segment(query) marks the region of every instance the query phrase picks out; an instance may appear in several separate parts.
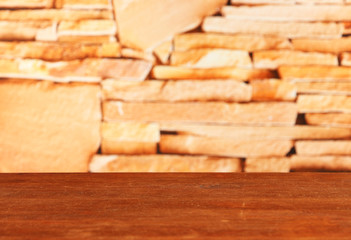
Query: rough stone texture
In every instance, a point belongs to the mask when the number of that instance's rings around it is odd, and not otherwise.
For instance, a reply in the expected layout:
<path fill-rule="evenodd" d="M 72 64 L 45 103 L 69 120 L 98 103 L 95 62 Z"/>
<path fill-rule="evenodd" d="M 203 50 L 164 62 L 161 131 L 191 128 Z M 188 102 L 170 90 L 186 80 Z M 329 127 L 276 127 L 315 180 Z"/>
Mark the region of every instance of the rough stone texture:
<path fill-rule="evenodd" d="M 252 101 L 295 101 L 297 93 L 297 89 L 294 83 L 290 83 L 285 81 L 274 79 L 269 79 L 267 80 L 263 80 L 251 81 L 250 84 L 252 87 Z"/>
<path fill-rule="evenodd" d="M 114 20 L 81 20 L 76 22 L 70 21 L 64 21 L 60 22 L 59 26 L 57 31 L 59 36 L 95 36 L 114 35 L 117 33 L 117 29 L 116 24 Z"/>
<path fill-rule="evenodd" d="M 53 1 L 55 0 L 1 0 L 0 3 L 0 8 L 42 8 L 49 8 L 53 6 Z"/>
<path fill-rule="evenodd" d="M 241 160 L 236 158 L 224 158 L 201 156 L 192 156 L 170 155 L 144 155 L 134 156 L 112 155 L 106 156 L 100 155 L 96 155 L 90 164 L 90 171 L 93 172 L 241 172 Z"/>
<path fill-rule="evenodd" d="M 0 40 L 4 41 L 15 40 L 35 40 L 40 31 L 43 30 L 50 28 L 55 24 L 49 21 L 0 21 Z"/>
<path fill-rule="evenodd" d="M 278 5 L 285 4 L 289 5 L 298 4 L 342 4 L 343 2 L 343 0 L 231 0 L 231 4 L 251 4 L 255 5 L 260 4 L 280 4 Z M 349 0 L 345 0 L 347 1 Z"/>
<path fill-rule="evenodd" d="M 323 22 L 344 21 L 351 21 L 351 6 L 339 5 L 302 5 L 286 6 L 282 5 L 280 6 L 262 6 L 246 7 L 242 6 L 238 7 L 228 6 L 223 7 L 221 12 L 225 17 L 229 17 L 234 19 L 243 20 L 270 21 L 277 21 L 308 22 L 308 21 L 315 22 L 319 21 Z"/>
<path fill-rule="evenodd" d="M 178 123 L 161 123 L 161 131 L 172 132 L 176 132 L 179 134 L 188 134 L 207 137 L 215 137 L 232 139 L 237 140 L 285 140 L 330 139 L 345 139 L 351 137 L 351 129 L 347 128 L 333 128 L 323 127 L 305 126 L 281 127 L 266 127 L 234 126 L 206 125 Z"/>
<path fill-rule="evenodd" d="M 78 43 L 36 42 L 0 42 L 0 57 L 8 59 L 22 58 L 31 59 L 40 59 L 48 61 L 73 60 L 76 59 L 90 58 L 119 57 L 121 54 L 121 46 L 117 43 L 90 44 Z"/>
<path fill-rule="evenodd" d="M 138 0 L 134 1 L 126 0 L 114 0 L 115 11 L 119 27 L 120 39 L 122 44 L 129 47 L 146 50 L 150 50 L 154 48 L 164 41 L 172 38 L 175 34 L 187 31 L 197 27 L 201 22 L 204 17 L 213 14 L 218 11 L 220 7 L 224 5 L 227 1 L 225 0 L 212 0 L 208 1 L 198 0 L 152 0 L 146 1 Z M 171 13 L 170 15 L 170 9 L 177 9 Z"/>
<path fill-rule="evenodd" d="M 101 118 L 99 86 L 84 84 L 54 84 L 49 82 L 21 80 L 0 80 L 0 123 L 1 127 L 0 136 L 0 172 L 88 172 L 88 162 L 98 149 L 100 142 L 100 126 Z"/>
<path fill-rule="evenodd" d="M 174 43 L 175 51 L 184 51 L 192 49 L 205 48 L 216 48 L 229 49 L 249 51 L 268 50 L 275 49 L 291 49 L 291 44 L 286 38 L 252 35 L 229 35 L 210 33 L 187 33 L 175 36 Z"/>
<path fill-rule="evenodd" d="M 339 23 L 311 23 L 289 22 L 277 22 L 261 21 L 243 20 L 239 20 L 221 17 L 207 17 L 204 21 L 202 25 L 202 29 L 206 32 L 226 33 L 235 34 L 248 34 L 269 35 L 273 35 L 282 37 L 293 38 L 302 38 L 306 37 L 315 38 L 338 38 L 342 36 L 344 28 L 343 24 Z"/>
<path fill-rule="evenodd" d="M 0 59 L 0 77 L 40 79 L 62 82 L 78 81 L 81 82 L 98 82 L 102 79 L 107 78 L 115 78 L 123 80 L 140 81 L 144 80 L 148 74 L 152 66 L 150 63 L 143 61 L 135 61 L 123 59 L 90 59 L 55 62 L 47 62 L 39 60 L 26 60 L 16 59 L 14 60 Z"/>
<path fill-rule="evenodd" d="M 78 9 L 112 9 L 112 5 L 110 0 L 88 0 L 90 1 L 84 0 L 55 0 L 55 7 L 58 8 Z"/>
<path fill-rule="evenodd" d="M 272 50 L 270 51 L 261 51 L 253 53 L 253 57 L 254 67 L 256 68 L 271 69 L 275 69 L 283 65 L 321 65 L 338 66 L 338 58 L 336 55 L 320 53 L 307 53 L 298 51 L 280 50 Z"/>
<path fill-rule="evenodd" d="M 133 102 L 151 102 L 158 101 L 167 102 L 190 101 L 220 101 L 243 102 L 248 102 L 251 98 L 251 86 L 247 84 L 236 81 L 228 80 L 208 80 L 198 81 L 194 80 L 174 81 L 162 81 L 156 80 L 140 82 L 107 80 L 102 82 L 104 99 L 113 100 L 121 100 Z"/>
<path fill-rule="evenodd" d="M 326 94 L 351 95 L 351 82 L 297 82 L 293 84 L 295 84 L 297 88 L 298 93 L 311 94 Z"/>
<path fill-rule="evenodd" d="M 346 155 L 350 155 L 351 153 L 351 141 L 349 140 L 326 140 L 324 141 L 297 141 L 295 144 L 297 155 L 306 156 L 315 156 Z"/>
<path fill-rule="evenodd" d="M 343 113 L 309 113 L 305 114 L 305 117 L 307 124 L 312 125 L 332 126 L 343 127 L 351 127 L 351 114 Z"/>
<path fill-rule="evenodd" d="M 295 103 L 251 103 L 247 104 L 227 103 L 145 103 L 125 103 L 117 101 L 108 101 L 103 103 L 103 116 L 106 121 L 117 121 L 138 119 L 138 121 L 175 122 L 191 122 L 214 123 L 224 123 L 248 125 L 275 125 L 294 126 L 297 115 L 297 111 Z"/>
<path fill-rule="evenodd" d="M 161 135 L 160 148 L 161 153 L 186 154 L 202 154 L 218 156 L 239 157 L 251 157 L 284 156 L 290 151 L 293 146 L 293 142 L 284 140 L 235 140 L 223 138 L 214 138 L 185 135 Z"/>
<path fill-rule="evenodd" d="M 297 104 L 299 113 L 328 113 L 332 112 L 333 113 L 338 112 L 347 113 L 351 113 L 351 98 L 350 96 L 346 96 L 340 95 L 342 96 L 334 95 L 301 95 L 298 97 Z"/>
<path fill-rule="evenodd" d="M 342 37 L 344 38 L 334 39 L 294 39 L 292 40 L 293 48 L 297 50 L 308 52 L 317 52 L 330 53 L 339 54 L 339 53 L 351 51 L 351 37 Z"/>
<path fill-rule="evenodd" d="M 60 9 L 43 9 L 37 10 L 33 9 L 31 10 L 0 10 L 0 20 L 22 21 L 35 20 L 46 21 L 44 20 L 51 21 L 71 21 L 99 19 L 113 19 L 113 12 L 105 10 L 82 10 Z"/>
<path fill-rule="evenodd" d="M 152 72 L 153 76 L 157 79 L 232 79 L 242 81 L 257 79 L 273 78 L 275 76 L 274 72 L 268 70 L 258 69 L 246 69 L 233 67 L 213 68 L 204 69 L 200 68 L 193 68 L 173 66 L 166 66 L 160 65 L 154 67 Z"/>
<path fill-rule="evenodd" d="M 182 52 L 172 52 L 170 61 L 171 65 L 178 66 L 182 66 L 198 68 L 205 68 L 228 67 L 252 68 L 252 64 L 251 59 L 248 52 L 243 51 L 239 50 L 219 49 L 195 49 Z"/>
<path fill-rule="evenodd" d="M 157 154 L 157 144 L 160 139 L 160 132 L 158 124 L 153 123 L 147 124 L 148 123 L 130 122 L 119 122 L 112 123 L 104 122 L 101 127 L 102 135 L 101 152 L 104 154 Z"/>
<path fill-rule="evenodd" d="M 290 159 L 288 158 L 281 158 L 273 157 L 275 158 L 270 157 L 272 158 L 247 158 L 245 161 L 245 172 L 289 172 L 290 170 Z"/>
<path fill-rule="evenodd" d="M 154 49 L 154 53 L 160 61 L 160 62 L 164 64 L 168 64 L 169 63 L 169 59 L 170 55 L 173 50 L 173 41 L 165 41 L 159 45 Z"/>
<path fill-rule="evenodd" d="M 310 80 L 317 81 L 351 81 L 351 67 L 323 66 L 281 66 L 278 70 L 280 77 L 285 80 L 297 80 L 312 81 Z"/>
<path fill-rule="evenodd" d="M 316 157 L 300 156 L 292 156 L 290 161 L 291 169 L 291 170 L 296 171 L 347 171 L 351 171 L 351 158 L 349 157 L 335 156 L 320 156 Z"/>

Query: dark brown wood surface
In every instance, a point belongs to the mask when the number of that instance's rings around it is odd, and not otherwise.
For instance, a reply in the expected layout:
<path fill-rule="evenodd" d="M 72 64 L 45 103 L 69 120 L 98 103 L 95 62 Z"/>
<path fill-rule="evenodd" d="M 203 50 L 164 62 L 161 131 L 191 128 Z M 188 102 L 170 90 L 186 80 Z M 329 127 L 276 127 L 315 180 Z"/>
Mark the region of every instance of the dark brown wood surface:
<path fill-rule="evenodd" d="M 351 239 L 351 174 L 342 173 L 243 174 L 4 174 L 0 175 L 0 239 L 256 239 L 339 239 Z"/>

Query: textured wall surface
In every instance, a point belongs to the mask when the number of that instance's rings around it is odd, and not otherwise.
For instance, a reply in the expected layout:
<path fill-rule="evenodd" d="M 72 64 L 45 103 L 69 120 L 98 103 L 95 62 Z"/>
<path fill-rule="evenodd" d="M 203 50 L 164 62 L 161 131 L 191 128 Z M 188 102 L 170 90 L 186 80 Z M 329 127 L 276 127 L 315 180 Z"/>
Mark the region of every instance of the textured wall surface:
<path fill-rule="evenodd" d="M 220 172 L 259 171 L 278 172 L 301 171 L 351 171 L 351 35 L 351 1 L 344 0 L 233 0 L 229 3 L 223 0 L 88 0 L 0 0 L 0 172 L 107 172 L 111 171 L 122 172 L 154 171 L 169 172 Z"/>

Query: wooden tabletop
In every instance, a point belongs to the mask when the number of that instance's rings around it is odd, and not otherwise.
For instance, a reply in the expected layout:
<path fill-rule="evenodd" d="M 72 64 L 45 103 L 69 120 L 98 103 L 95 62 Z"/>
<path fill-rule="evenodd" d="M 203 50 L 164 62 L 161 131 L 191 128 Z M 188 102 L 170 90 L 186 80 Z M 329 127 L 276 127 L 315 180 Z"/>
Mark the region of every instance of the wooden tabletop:
<path fill-rule="evenodd" d="M 336 173 L 244 174 L 239 174 L 0 174 L 0 239 L 211 239 L 329 239 L 351 239 L 351 174 Z"/>

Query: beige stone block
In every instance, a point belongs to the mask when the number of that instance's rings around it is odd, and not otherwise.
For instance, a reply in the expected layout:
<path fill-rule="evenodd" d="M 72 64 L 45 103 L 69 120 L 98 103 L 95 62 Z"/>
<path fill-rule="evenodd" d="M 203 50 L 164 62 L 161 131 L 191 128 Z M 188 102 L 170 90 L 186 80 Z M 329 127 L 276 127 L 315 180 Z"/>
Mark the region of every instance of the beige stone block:
<path fill-rule="evenodd" d="M 119 26 L 120 40 L 123 45 L 132 48 L 147 50 L 151 50 L 163 42 L 172 38 L 175 34 L 187 31 L 195 28 L 200 24 L 204 17 L 215 13 L 228 1 L 222 0 L 213 0 L 209 1 L 195 0 L 190 1 L 186 0 L 170 0 L 166 1 L 162 0 L 137 1 L 123 0 L 114 0 L 115 13 Z"/>
<path fill-rule="evenodd" d="M 343 53 L 341 55 L 341 65 L 346 66 L 351 66 L 351 54 L 347 52 Z"/>
<path fill-rule="evenodd" d="M 59 36 L 95 36 L 114 35 L 117 33 L 117 29 L 116 24 L 114 20 L 81 20 L 76 22 L 72 21 L 64 21 L 60 22 L 59 26 L 57 31 Z"/>
<path fill-rule="evenodd" d="M 281 66 L 278 70 L 280 77 L 285 80 L 316 81 L 351 81 L 351 67 L 323 66 Z"/>
<path fill-rule="evenodd" d="M 54 23 L 47 21 L 0 21 L 0 40 L 10 41 L 17 40 L 35 40 L 38 33 L 41 29 L 46 29 L 52 27 Z"/>
<path fill-rule="evenodd" d="M 98 85 L 86 84 L 54 84 L 49 82 L 21 80 L 0 80 L 0 123 L 1 127 L 0 136 L 0 172 L 88 172 L 88 162 L 98 149 L 100 144 L 100 124 L 101 120 L 100 99 L 100 89 Z"/>
<path fill-rule="evenodd" d="M 153 68 L 152 75 L 157 79 L 232 79 L 240 81 L 244 81 L 256 79 L 263 79 L 275 77 L 275 73 L 269 70 L 259 69 L 246 69 L 233 67 L 211 68 L 206 69 L 200 68 L 192 68 L 176 66 L 168 66 L 158 65 Z"/>
<path fill-rule="evenodd" d="M 134 156 L 112 155 L 95 155 L 90 164 L 90 171 L 93 172 L 241 172 L 241 160 L 236 158 L 225 158 L 202 156 L 193 156 L 171 155 L 142 155 Z"/>
<path fill-rule="evenodd" d="M 349 82 L 300 82 L 298 81 L 294 83 L 296 85 L 298 93 L 307 94 L 321 94 L 319 95 L 325 94 L 346 95 L 351 95 L 351 83 Z"/>
<path fill-rule="evenodd" d="M 351 97 L 342 95 L 341 96 L 337 95 L 300 95 L 297 100 L 297 104 L 299 113 L 334 113 L 338 112 L 347 113 L 351 113 Z"/>
<path fill-rule="evenodd" d="M 284 38 L 276 37 L 265 36 L 245 35 L 241 34 L 233 35 L 210 33 L 187 33 L 175 36 L 174 43 L 175 51 L 186 51 L 191 49 L 208 48 L 216 48 L 229 49 L 249 51 L 268 50 L 275 49 L 291 49 L 291 44 L 288 39 Z"/>
<path fill-rule="evenodd" d="M 149 52 L 145 52 L 138 50 L 127 48 L 123 48 L 121 51 L 122 57 L 125 58 L 136 59 L 140 59 L 145 60 L 152 63 L 153 64 L 155 64 L 156 60 L 154 55 L 153 54 Z"/>
<path fill-rule="evenodd" d="M 113 78 L 131 81 L 143 81 L 148 74 L 151 68 L 151 64 L 147 62 L 139 60 L 137 61 L 122 59 L 90 59 L 54 62 L 47 62 L 40 60 L 24 59 L 7 60 L 9 59 L 0 59 L 0 77 L 7 78 L 15 78 L 38 79 L 62 82 L 98 82 L 102 79 L 109 78 Z"/>
<path fill-rule="evenodd" d="M 306 122 L 310 125 L 320 125 L 327 126 L 346 127 L 351 127 L 351 114 L 343 113 L 306 113 L 305 116 Z"/>
<path fill-rule="evenodd" d="M 0 57 L 8 59 L 22 58 L 39 59 L 50 61 L 69 60 L 85 58 L 114 57 L 120 57 L 120 46 L 118 43 L 96 44 L 65 43 L 37 42 L 31 42 L 27 41 L 19 42 L 4 42 L 0 42 Z"/>
<path fill-rule="evenodd" d="M 252 100 L 255 101 L 295 101 L 297 93 L 297 89 L 294 83 L 292 83 L 275 79 L 269 79 L 267 80 L 263 80 L 251 81 L 250 84 L 252 87 Z"/>
<path fill-rule="evenodd" d="M 291 164 L 291 170 L 296 171 L 351 171 L 351 158 L 349 157 L 337 156 L 320 156 L 316 157 L 302 156 L 292 156 L 290 162 L 291 160 L 290 166 Z"/>
<path fill-rule="evenodd" d="M 275 157 L 272 157 L 268 158 L 247 158 L 245 161 L 245 172 L 289 172 L 290 170 L 290 159 L 288 158 L 284 158 L 280 157 L 280 158 Z"/>
<path fill-rule="evenodd" d="M 195 49 L 182 52 L 172 52 L 171 57 L 171 65 L 178 66 L 182 66 L 198 68 L 205 68 L 228 67 L 252 68 L 252 64 L 251 59 L 248 52 L 239 50 L 219 49 Z"/>
<path fill-rule="evenodd" d="M 84 0 L 56 0 L 55 4 L 57 9 L 58 8 L 77 9 L 112 9 L 112 5 L 111 0 L 88 0 L 90 1 Z"/>
<path fill-rule="evenodd" d="M 86 43 L 113 43 L 117 42 L 117 41 L 115 36 L 111 36 L 105 35 L 107 36 L 59 36 L 58 39 L 59 42 L 69 42 Z"/>
<path fill-rule="evenodd" d="M 51 8 L 53 5 L 53 1 L 55 0 L 1 0 L 0 3 L 0 8 L 15 8 L 13 9 L 22 8 Z"/>
<path fill-rule="evenodd" d="M 344 29 L 344 25 L 341 23 L 321 23 L 319 22 L 315 23 L 295 22 L 279 22 L 261 21 L 243 20 L 239 20 L 221 17 L 206 17 L 202 25 L 202 29 L 206 32 L 210 32 L 232 34 L 245 34 L 268 35 L 284 37 L 289 38 L 317 38 L 324 39 L 335 38 L 339 38 L 342 36 Z"/>
<path fill-rule="evenodd" d="M 297 141 L 295 144 L 297 155 L 306 156 L 316 156 L 341 155 L 350 155 L 351 153 L 351 141 L 349 140 L 326 140 L 324 141 Z"/>
<path fill-rule="evenodd" d="M 338 57 L 332 54 L 318 53 L 309 53 L 297 51 L 283 50 L 272 50 L 270 51 L 261 51 L 253 53 L 253 57 L 254 67 L 256 68 L 271 69 L 275 69 L 283 65 L 323 65 L 338 66 Z"/>
<path fill-rule="evenodd" d="M 242 102 L 248 102 L 251 98 L 251 86 L 240 82 L 229 80 L 208 80 L 198 81 L 194 80 L 174 81 L 161 81 L 155 80 L 138 82 L 106 80 L 102 82 L 104 98 L 110 100 L 120 100 L 134 102 L 153 102 L 157 101 L 168 102 L 199 101 L 219 101 Z"/>
<path fill-rule="evenodd" d="M 179 134 L 187 134 L 199 136 L 225 138 L 237 140 L 300 140 L 323 139 L 345 139 L 351 137 L 351 129 L 347 128 L 341 128 L 321 127 L 297 125 L 290 127 L 265 127 L 235 126 L 211 125 L 178 123 L 161 123 L 161 131 L 170 132 L 175 132 Z"/>
<path fill-rule="evenodd" d="M 154 53 L 157 57 L 161 63 L 166 64 L 168 64 L 169 63 L 169 59 L 170 55 L 173 50 L 173 42 L 171 41 L 165 41 L 159 45 L 154 49 Z"/>
<path fill-rule="evenodd" d="M 293 142 L 289 141 L 275 140 L 252 140 L 248 141 L 242 140 L 235 140 L 223 138 L 214 138 L 185 135 L 161 135 L 160 148 L 161 153 L 184 154 L 193 154 L 234 157 L 252 157 L 285 156 L 290 151 L 293 146 Z"/>
<path fill-rule="evenodd" d="M 260 5 L 265 4 L 263 5 L 270 4 L 286 5 L 303 4 L 310 4 L 308 5 L 315 4 L 343 4 L 343 0 L 231 0 L 231 4 L 235 5 L 236 4 L 243 4 L 256 5 Z M 347 1 L 349 0 L 345 0 Z"/>
<path fill-rule="evenodd" d="M 34 9 L 28 10 L 0 10 L 0 20 L 19 21 L 26 21 L 30 20 L 37 21 L 77 21 L 82 20 L 103 19 L 113 19 L 113 12 L 105 10 L 83 10 L 61 9 Z"/>
<path fill-rule="evenodd" d="M 349 21 L 351 20 L 351 6 L 343 5 L 295 5 L 291 6 L 285 5 L 268 5 L 264 6 L 239 6 L 241 7 L 227 6 L 223 7 L 221 11 L 223 16 L 234 19 L 241 20 L 269 21 L 280 21 L 285 22 L 289 21 L 294 22 L 326 22 Z"/>
<path fill-rule="evenodd" d="M 250 125 L 280 125 L 291 126 L 295 124 L 297 115 L 297 111 L 295 103 L 251 103 L 247 104 L 227 103 L 216 103 L 214 102 L 200 103 L 126 103 L 118 101 L 108 101 L 103 103 L 103 113 L 105 121 L 132 121 L 134 120 L 150 122 L 181 122 L 214 123 Z"/>
<path fill-rule="evenodd" d="M 351 37 L 341 37 L 343 38 L 335 39 L 293 39 L 292 41 L 293 49 L 308 52 L 315 52 L 330 53 L 339 54 L 343 52 L 346 52 L 351 51 Z"/>
<path fill-rule="evenodd" d="M 103 122 L 101 127 L 102 135 L 101 152 L 104 154 L 157 154 L 157 144 L 160 140 L 160 132 L 158 124 L 154 123 L 126 122 L 115 122 L 113 123 Z"/>

